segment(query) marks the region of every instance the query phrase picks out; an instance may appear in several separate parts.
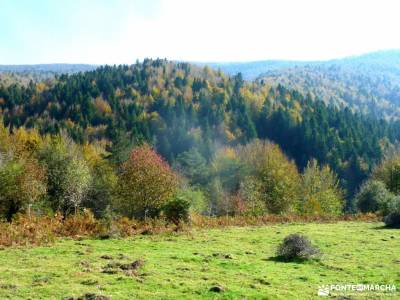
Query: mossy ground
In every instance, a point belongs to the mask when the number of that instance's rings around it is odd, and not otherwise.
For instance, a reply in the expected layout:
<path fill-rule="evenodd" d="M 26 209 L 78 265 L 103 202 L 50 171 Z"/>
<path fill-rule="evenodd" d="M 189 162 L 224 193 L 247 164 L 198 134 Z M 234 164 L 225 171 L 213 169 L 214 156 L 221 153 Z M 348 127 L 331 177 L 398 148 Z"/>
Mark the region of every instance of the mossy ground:
<path fill-rule="evenodd" d="M 304 224 L 284 224 L 259 227 L 234 227 L 222 229 L 199 230 L 173 235 L 138 236 L 127 239 L 97 240 L 77 240 L 63 239 L 50 246 L 29 248 L 7 248 L 0 251 L 0 299 L 61 299 L 68 296 L 80 296 L 86 293 L 106 295 L 114 299 L 316 299 L 318 286 L 326 284 L 395 284 L 400 290 L 400 230 L 383 228 L 381 223 L 340 222 L 329 224 L 308 223 Z M 319 259 L 301 263 L 277 261 L 274 257 L 276 248 L 286 235 L 297 232 L 307 235 L 321 250 L 323 254 Z M 113 262 L 128 263 L 138 259 L 144 259 L 144 265 L 137 270 L 129 273 L 116 267 L 114 274 L 103 273 L 104 266 Z M 346 294 L 352 299 L 400 299 L 398 291 L 394 293 L 381 293 L 375 292 Z M 218 293 L 209 291 L 215 285 L 223 287 L 225 291 Z M 113 259 L 103 259 L 103 255 L 110 255 Z"/>

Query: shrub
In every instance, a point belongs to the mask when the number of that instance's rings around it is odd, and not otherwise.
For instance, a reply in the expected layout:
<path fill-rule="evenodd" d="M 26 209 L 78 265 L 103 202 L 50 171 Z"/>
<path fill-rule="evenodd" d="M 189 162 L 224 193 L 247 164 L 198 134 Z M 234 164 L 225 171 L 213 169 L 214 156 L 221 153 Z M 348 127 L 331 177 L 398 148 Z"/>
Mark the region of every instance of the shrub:
<path fill-rule="evenodd" d="M 311 244 L 310 240 L 306 237 L 302 235 L 298 234 L 291 234 L 284 238 L 283 243 L 278 247 L 277 254 L 278 257 L 284 260 L 290 261 L 298 259 L 301 260 L 306 260 L 320 253 L 319 249 Z"/>
<path fill-rule="evenodd" d="M 190 214 L 189 211 L 190 207 L 190 203 L 188 200 L 181 196 L 176 196 L 170 201 L 165 205 L 163 210 L 166 218 L 167 220 L 176 224 L 178 224 L 182 222 L 188 222 L 190 218 Z"/>
<path fill-rule="evenodd" d="M 384 217 L 384 221 L 387 227 L 397 228 L 400 227 L 400 212 L 394 212 Z"/>
<path fill-rule="evenodd" d="M 390 203 L 388 205 L 387 210 L 387 214 L 383 219 L 387 227 L 400 227 L 400 198 L 398 197 L 394 197 Z"/>
<path fill-rule="evenodd" d="M 387 212 L 387 206 L 392 200 L 394 196 L 391 192 L 388 191 L 384 183 L 380 181 L 374 180 L 369 180 L 362 185 L 359 192 L 356 196 L 356 203 L 357 207 L 362 213 L 375 212 L 380 211 L 384 214 L 388 213 Z"/>
<path fill-rule="evenodd" d="M 148 217 L 156 217 L 160 214 L 161 209 L 176 192 L 178 184 L 178 180 L 176 175 L 171 169 L 169 165 L 148 145 L 144 145 L 133 150 L 129 159 L 123 164 L 121 173 L 118 179 L 117 190 L 117 205 L 120 213 L 130 218 L 135 217 L 141 219 Z"/>
<path fill-rule="evenodd" d="M 6 222 L 0 222 L 0 246 L 15 246 L 38 245 L 53 243 L 56 237 L 56 232 L 62 225 L 61 218 L 45 216 L 43 217 L 39 217 L 33 216 L 29 217 L 25 214 L 17 214 L 10 223 Z"/>
<path fill-rule="evenodd" d="M 103 233 L 106 229 L 101 222 L 95 219 L 93 213 L 89 210 L 84 209 L 82 213 L 78 213 L 74 215 L 68 216 L 63 222 L 57 233 L 62 236 L 72 236 L 70 237 L 79 236 L 96 236 Z"/>

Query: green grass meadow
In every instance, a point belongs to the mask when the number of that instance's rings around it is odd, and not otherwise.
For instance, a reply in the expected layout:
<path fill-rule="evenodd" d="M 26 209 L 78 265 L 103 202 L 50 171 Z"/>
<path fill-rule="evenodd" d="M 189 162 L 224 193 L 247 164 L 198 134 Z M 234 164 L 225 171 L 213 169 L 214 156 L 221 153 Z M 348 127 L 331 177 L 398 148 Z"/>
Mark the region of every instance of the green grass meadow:
<path fill-rule="evenodd" d="M 341 222 L 328 224 L 309 223 L 305 224 L 282 224 L 259 227 L 234 227 L 218 229 L 205 229 L 176 234 L 142 235 L 127 239 L 93 240 L 81 240 L 63 239 L 50 246 L 27 248 L 5 248 L 0 251 L 0 299 L 59 299 L 81 296 L 88 292 L 107 296 L 113 299 L 306 299 L 327 298 L 317 296 L 317 287 L 327 284 L 395 284 L 398 292 L 359 292 L 343 294 L 348 299 L 400 299 L 400 230 L 383 228 L 381 223 Z M 306 262 L 282 262 L 274 259 L 276 248 L 283 238 L 290 233 L 301 233 L 307 235 L 321 250 L 323 254 L 319 259 Z M 144 259 L 144 265 L 131 273 L 114 267 L 111 272 L 104 273 L 107 264 L 128 263 L 140 259 Z M 217 285 L 223 288 L 223 292 L 211 292 L 210 288 Z M 329 298 L 341 298 L 330 294 Z"/>

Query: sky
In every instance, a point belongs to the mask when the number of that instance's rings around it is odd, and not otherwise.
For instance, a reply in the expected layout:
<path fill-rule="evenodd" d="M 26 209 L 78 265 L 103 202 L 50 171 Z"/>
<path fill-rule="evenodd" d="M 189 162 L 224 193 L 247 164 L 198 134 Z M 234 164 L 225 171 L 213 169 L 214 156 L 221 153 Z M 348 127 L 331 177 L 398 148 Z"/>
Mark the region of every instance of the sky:
<path fill-rule="evenodd" d="M 399 30 L 400 26 L 400 1 L 396 0 L 0 0 L 0 64 L 77 63 L 100 64 L 130 64 L 147 57 L 202 62 L 250 61 L 274 59 L 297 60 L 322 60 L 360 54 L 379 50 L 400 48 Z"/>

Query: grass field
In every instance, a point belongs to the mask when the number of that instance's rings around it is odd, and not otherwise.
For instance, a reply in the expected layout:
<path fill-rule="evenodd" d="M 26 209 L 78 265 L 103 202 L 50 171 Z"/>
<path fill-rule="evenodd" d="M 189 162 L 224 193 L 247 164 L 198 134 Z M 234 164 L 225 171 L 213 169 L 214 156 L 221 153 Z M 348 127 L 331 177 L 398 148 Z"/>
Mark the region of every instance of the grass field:
<path fill-rule="evenodd" d="M 400 230 L 382 228 L 382 223 L 340 222 L 332 224 L 286 224 L 261 227 L 235 227 L 223 229 L 198 230 L 194 229 L 189 233 L 146 236 L 142 235 L 128 239 L 114 240 L 60 240 L 51 246 L 19 249 L 6 248 L 0 251 L 0 299 L 59 299 L 82 296 L 87 293 L 107 296 L 112 299 L 316 299 L 318 286 L 326 284 L 395 284 L 400 290 Z M 305 234 L 321 249 L 323 256 L 317 260 L 301 263 L 288 263 L 274 260 L 276 247 L 286 235 L 297 232 Z M 358 292 L 345 294 L 351 299 L 400 299 L 398 292 Z M 122 270 L 119 264 L 130 263 L 139 259 L 144 260 L 144 264 L 135 270 Z M 221 292 L 209 291 L 214 285 L 224 288 Z"/>

